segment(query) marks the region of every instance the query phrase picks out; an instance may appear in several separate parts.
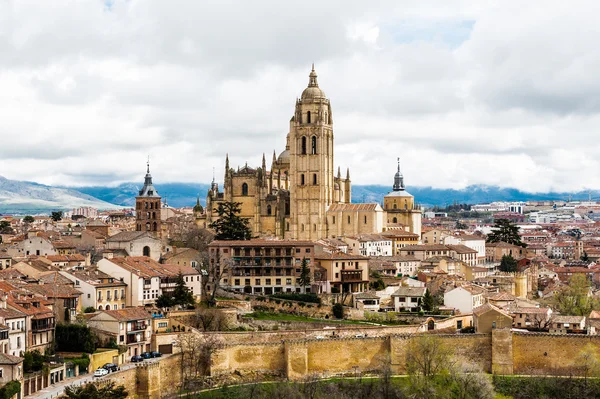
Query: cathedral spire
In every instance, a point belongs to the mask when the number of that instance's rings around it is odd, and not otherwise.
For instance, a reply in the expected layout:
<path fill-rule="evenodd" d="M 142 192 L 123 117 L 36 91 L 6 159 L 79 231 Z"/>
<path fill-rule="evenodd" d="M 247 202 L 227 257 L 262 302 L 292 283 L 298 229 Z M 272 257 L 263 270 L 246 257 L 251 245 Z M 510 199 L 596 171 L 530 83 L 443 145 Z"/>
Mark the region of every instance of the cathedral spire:
<path fill-rule="evenodd" d="M 400 158 L 398 158 L 397 161 L 398 162 L 397 171 L 394 177 L 394 180 L 393 191 L 401 191 L 405 189 L 404 183 L 403 176 L 400 169 Z"/>
<path fill-rule="evenodd" d="M 314 66 L 314 62 L 312 65 L 312 69 L 309 75 L 309 82 L 308 87 L 318 87 L 317 77 L 317 73 L 315 71 Z"/>
<path fill-rule="evenodd" d="M 229 161 L 228 154 L 227 152 L 226 157 L 225 170 L 226 174 L 228 173 L 229 169 Z"/>
<path fill-rule="evenodd" d="M 273 153 L 273 157 L 272 161 L 271 170 L 274 170 L 274 166 L 277 160 L 276 159 L 276 153 L 274 149 Z"/>
<path fill-rule="evenodd" d="M 147 165 L 147 172 L 145 176 L 144 186 L 143 187 L 139 192 L 139 196 L 152 196 L 159 197 L 159 196 L 156 190 L 153 186 L 152 175 L 150 174 L 149 165 L 149 158 L 148 156 Z"/>
<path fill-rule="evenodd" d="M 263 152 L 262 163 L 262 165 L 263 173 L 267 172 L 266 171 L 266 162 L 265 153 Z"/>
<path fill-rule="evenodd" d="M 350 181 L 350 177 L 349 166 L 347 169 L 347 173 L 346 180 L 349 181 Z"/>

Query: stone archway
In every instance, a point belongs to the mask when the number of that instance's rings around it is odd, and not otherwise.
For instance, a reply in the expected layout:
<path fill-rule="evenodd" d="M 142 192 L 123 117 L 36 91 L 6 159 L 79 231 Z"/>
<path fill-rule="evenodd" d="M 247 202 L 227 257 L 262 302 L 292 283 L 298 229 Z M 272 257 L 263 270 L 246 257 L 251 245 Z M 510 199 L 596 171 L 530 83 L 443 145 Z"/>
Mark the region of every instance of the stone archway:
<path fill-rule="evenodd" d="M 428 318 L 426 322 L 428 332 L 429 331 L 431 331 L 435 329 L 435 320 L 432 318 Z"/>

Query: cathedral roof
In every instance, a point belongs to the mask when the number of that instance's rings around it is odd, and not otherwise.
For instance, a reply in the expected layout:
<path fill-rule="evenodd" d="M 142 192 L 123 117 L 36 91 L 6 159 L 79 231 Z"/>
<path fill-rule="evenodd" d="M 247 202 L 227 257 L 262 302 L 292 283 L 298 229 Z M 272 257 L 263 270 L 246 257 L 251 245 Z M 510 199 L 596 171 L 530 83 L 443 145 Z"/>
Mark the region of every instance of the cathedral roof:
<path fill-rule="evenodd" d="M 280 164 L 289 164 L 290 162 L 290 155 L 288 150 L 284 150 L 279 156 L 277 159 L 277 163 Z"/>
<path fill-rule="evenodd" d="M 301 96 L 301 100 L 310 99 L 319 99 L 321 98 L 325 100 L 326 96 L 323 90 L 319 88 L 317 80 L 317 75 L 314 69 L 314 63 L 312 69 L 309 75 L 309 83 L 307 88 L 303 92 Z"/>

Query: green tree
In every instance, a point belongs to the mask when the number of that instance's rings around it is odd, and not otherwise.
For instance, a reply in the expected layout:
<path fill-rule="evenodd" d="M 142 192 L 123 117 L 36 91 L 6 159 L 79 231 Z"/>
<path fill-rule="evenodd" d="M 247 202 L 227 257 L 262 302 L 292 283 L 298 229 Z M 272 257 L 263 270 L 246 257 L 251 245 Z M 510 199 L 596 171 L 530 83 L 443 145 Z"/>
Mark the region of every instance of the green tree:
<path fill-rule="evenodd" d="M 125 399 L 130 395 L 123 385 L 117 386 L 114 381 L 110 381 L 99 386 L 93 383 L 89 383 L 82 386 L 76 386 L 72 385 L 65 387 L 65 394 L 67 398 L 72 399 Z"/>
<path fill-rule="evenodd" d="M 589 261 L 589 257 L 586 251 L 584 251 L 582 256 L 580 258 L 582 261 L 587 262 Z"/>
<path fill-rule="evenodd" d="M 173 291 L 172 295 L 173 303 L 179 305 L 183 307 L 192 306 L 195 304 L 195 300 L 193 294 L 190 289 L 186 286 L 183 274 L 180 272 L 177 277 L 176 285 Z"/>
<path fill-rule="evenodd" d="M 385 283 L 382 278 L 379 278 L 369 283 L 370 289 L 377 291 L 379 291 L 385 289 Z"/>
<path fill-rule="evenodd" d="M 593 310 L 600 308 L 598 301 L 593 298 L 590 294 L 590 283 L 585 274 L 578 273 L 572 275 L 567 286 L 563 287 L 554 294 L 554 303 L 557 310 L 564 315 L 570 315 L 587 316 Z"/>
<path fill-rule="evenodd" d="M 527 245 L 521 241 L 521 238 L 519 234 L 518 227 L 507 219 L 497 219 L 493 228 L 492 232 L 488 234 L 486 242 L 490 243 L 501 242 L 505 242 L 510 244 L 519 246 L 526 247 Z"/>
<path fill-rule="evenodd" d="M 215 240 L 248 240 L 252 238 L 251 230 L 249 224 L 248 219 L 240 217 L 239 215 L 241 211 L 241 203 L 237 202 L 223 202 L 218 204 L 217 210 L 218 218 L 215 222 L 212 223 L 208 226 L 215 231 Z"/>
<path fill-rule="evenodd" d="M 11 226 L 9 221 L 0 221 L 0 234 L 13 234 L 14 232 Z"/>
<path fill-rule="evenodd" d="M 97 309 L 92 306 L 89 306 L 84 309 L 84 313 L 94 313 L 96 310 Z"/>
<path fill-rule="evenodd" d="M 304 257 L 302 261 L 301 268 L 301 272 L 299 277 L 297 280 L 298 284 L 303 287 L 303 290 L 305 294 L 306 292 L 306 286 L 310 285 L 311 283 L 310 269 L 308 265 L 308 260 Z"/>
<path fill-rule="evenodd" d="M 23 220 L 24 223 L 33 223 L 35 220 L 33 216 L 29 215 L 28 215 L 24 217 Z"/>
<path fill-rule="evenodd" d="M 341 303 L 337 303 L 333 306 L 332 311 L 334 316 L 338 319 L 343 319 L 344 317 L 344 308 L 342 304 Z"/>
<path fill-rule="evenodd" d="M 60 221 L 63 217 L 63 212 L 61 211 L 52 211 L 50 217 L 54 222 L 56 222 Z"/>
<path fill-rule="evenodd" d="M 422 307 L 423 311 L 428 312 L 430 313 L 435 311 L 435 300 L 433 296 L 430 292 L 429 289 L 426 289 L 422 302 Z"/>
<path fill-rule="evenodd" d="M 69 324 L 63 323 L 57 323 L 55 334 L 55 342 L 57 351 L 67 351 L 92 353 L 96 350 L 97 342 L 95 335 L 92 332 L 90 328 L 85 325 L 70 323 Z"/>
<path fill-rule="evenodd" d="M 175 305 L 175 304 L 171 295 L 167 293 L 162 293 L 156 300 L 155 304 L 157 307 L 162 309 L 171 307 Z"/>
<path fill-rule="evenodd" d="M 517 261 L 510 255 L 503 255 L 501 262 L 499 267 L 500 271 L 505 272 L 511 273 L 517 271 Z"/>

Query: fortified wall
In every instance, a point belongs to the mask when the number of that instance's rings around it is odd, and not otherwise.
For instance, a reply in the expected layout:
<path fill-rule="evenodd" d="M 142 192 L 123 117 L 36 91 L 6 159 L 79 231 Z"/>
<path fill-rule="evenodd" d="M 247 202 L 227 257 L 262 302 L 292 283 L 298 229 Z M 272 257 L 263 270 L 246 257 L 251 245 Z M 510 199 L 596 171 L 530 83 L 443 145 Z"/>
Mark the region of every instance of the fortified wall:
<path fill-rule="evenodd" d="M 213 355 L 212 374 L 223 376 L 231 373 L 276 376 L 297 380 L 312 374 L 323 376 L 376 372 L 390 364 L 394 374 L 406 373 L 405 362 L 410 340 L 419 339 L 417 334 L 401 334 L 382 337 L 359 337 L 287 340 L 276 342 L 239 343 L 227 345 Z M 465 334 L 435 335 L 454 350 L 455 359 L 459 363 L 475 365 L 484 371 L 499 374 L 514 374 L 573 375 L 581 371 L 581 355 L 587 351 L 600 355 L 600 337 L 581 335 L 557 335 L 537 333 L 518 333 L 505 329 L 497 329 L 491 334 Z"/>

